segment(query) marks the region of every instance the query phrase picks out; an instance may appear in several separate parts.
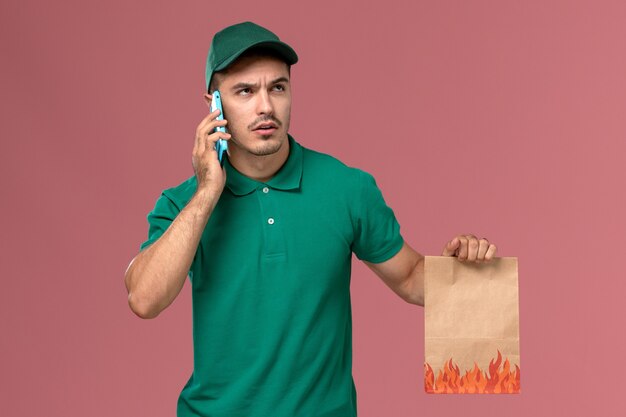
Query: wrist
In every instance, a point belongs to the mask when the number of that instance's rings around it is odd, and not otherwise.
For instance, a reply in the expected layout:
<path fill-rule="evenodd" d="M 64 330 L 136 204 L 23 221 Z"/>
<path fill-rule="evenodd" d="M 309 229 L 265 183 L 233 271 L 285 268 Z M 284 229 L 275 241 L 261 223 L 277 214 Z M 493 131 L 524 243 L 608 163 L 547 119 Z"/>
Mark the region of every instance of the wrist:
<path fill-rule="evenodd" d="M 196 202 L 202 207 L 207 207 L 214 208 L 217 203 L 219 199 L 220 193 L 216 190 L 212 189 L 208 187 L 202 187 L 198 188 L 192 197 L 192 199 Z"/>

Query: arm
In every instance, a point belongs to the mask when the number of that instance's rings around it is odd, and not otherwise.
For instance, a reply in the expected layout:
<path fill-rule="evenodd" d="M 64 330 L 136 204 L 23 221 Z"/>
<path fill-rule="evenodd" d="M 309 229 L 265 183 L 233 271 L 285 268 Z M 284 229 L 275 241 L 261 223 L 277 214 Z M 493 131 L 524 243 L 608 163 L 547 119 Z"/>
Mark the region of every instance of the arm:
<path fill-rule="evenodd" d="M 397 294 L 408 303 L 424 306 L 424 256 L 414 250 L 405 242 L 400 251 L 394 256 L 385 262 L 377 263 L 363 262 L 372 270 Z M 445 245 L 442 256 L 455 256 L 459 261 L 482 262 L 490 262 L 495 256 L 497 248 L 486 239 L 479 239 L 472 235 L 459 235 Z"/>
<path fill-rule="evenodd" d="M 384 283 L 388 286 L 399 296 L 408 303 L 424 306 L 424 256 L 420 254 L 413 249 L 405 242 L 400 251 L 390 259 L 384 262 L 378 263 L 363 262 L 382 279 Z"/>
<path fill-rule="evenodd" d="M 162 236 L 151 245 L 141 251 L 130 263 L 125 274 L 125 282 L 128 293 L 128 300 L 131 310 L 141 318 L 154 318 L 163 310 L 170 305 L 182 289 L 202 234 L 219 196 L 215 196 L 208 191 L 199 190 L 174 220 Z"/>
<path fill-rule="evenodd" d="M 225 170 L 218 161 L 215 145 L 218 139 L 230 140 L 230 134 L 214 130 L 218 126 L 226 126 L 227 120 L 215 120 L 220 111 L 216 110 L 204 118 L 196 129 L 196 137 L 192 157 L 192 163 L 197 180 L 196 192 L 184 208 L 180 211 L 160 237 L 151 245 L 141 251 L 130 263 L 125 273 L 125 283 L 128 293 L 128 302 L 133 312 L 143 318 L 153 318 L 172 303 L 182 288 L 199 244 L 200 239 L 210 216 L 217 203 L 226 183 L 226 175 Z M 210 108 L 210 96 L 204 95 Z"/>

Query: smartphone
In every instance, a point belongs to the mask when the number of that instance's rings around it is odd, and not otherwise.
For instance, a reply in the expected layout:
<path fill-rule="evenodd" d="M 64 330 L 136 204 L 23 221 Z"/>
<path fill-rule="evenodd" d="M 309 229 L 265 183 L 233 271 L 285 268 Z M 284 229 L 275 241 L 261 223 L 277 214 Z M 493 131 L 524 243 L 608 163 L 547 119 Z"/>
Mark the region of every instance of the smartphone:
<path fill-rule="evenodd" d="M 216 119 L 217 120 L 223 120 L 223 110 L 221 100 L 221 96 L 218 90 L 215 90 L 212 94 L 212 98 L 210 107 L 210 111 L 212 112 L 219 108 L 220 112 Z M 217 156 L 221 166 L 223 167 L 224 161 L 227 155 L 228 145 L 227 141 L 223 139 L 220 139 L 216 142 L 215 149 L 217 152 Z M 227 133 L 225 126 L 217 126 L 214 131 L 217 131 Z"/>

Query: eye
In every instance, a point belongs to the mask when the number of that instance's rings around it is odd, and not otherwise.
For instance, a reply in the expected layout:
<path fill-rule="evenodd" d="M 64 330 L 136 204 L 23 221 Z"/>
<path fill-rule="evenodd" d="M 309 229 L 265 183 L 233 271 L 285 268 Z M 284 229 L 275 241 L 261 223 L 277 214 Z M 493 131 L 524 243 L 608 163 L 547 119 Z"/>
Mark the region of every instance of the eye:
<path fill-rule="evenodd" d="M 247 94 L 251 93 L 251 89 L 249 88 L 244 88 L 238 91 L 239 96 L 240 95 L 249 95 Z"/>
<path fill-rule="evenodd" d="M 285 91 L 285 89 L 284 85 L 280 84 L 276 85 L 272 88 L 276 91 Z"/>

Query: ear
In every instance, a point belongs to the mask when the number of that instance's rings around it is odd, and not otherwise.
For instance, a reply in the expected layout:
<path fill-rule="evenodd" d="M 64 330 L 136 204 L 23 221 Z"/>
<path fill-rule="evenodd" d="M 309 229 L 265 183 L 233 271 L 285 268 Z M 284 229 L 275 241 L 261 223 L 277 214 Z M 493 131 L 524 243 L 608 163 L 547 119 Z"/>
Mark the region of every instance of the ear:
<path fill-rule="evenodd" d="M 205 92 L 203 96 L 210 110 L 210 108 L 212 99 L 212 95 L 209 94 Z"/>

